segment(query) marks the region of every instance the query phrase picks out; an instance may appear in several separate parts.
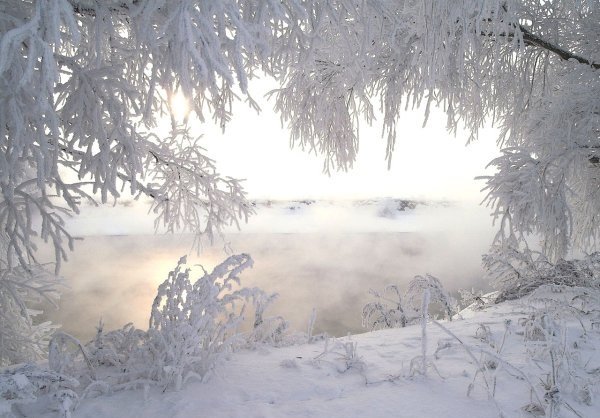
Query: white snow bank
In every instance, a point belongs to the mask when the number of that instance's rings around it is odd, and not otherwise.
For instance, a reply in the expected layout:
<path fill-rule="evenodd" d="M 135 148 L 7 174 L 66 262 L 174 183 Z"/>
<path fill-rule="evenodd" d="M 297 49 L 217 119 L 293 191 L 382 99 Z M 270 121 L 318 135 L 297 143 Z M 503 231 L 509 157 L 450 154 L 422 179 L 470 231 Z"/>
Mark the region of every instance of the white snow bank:
<path fill-rule="evenodd" d="M 553 350 L 556 362 L 568 359 L 571 372 L 579 375 L 589 386 L 581 398 L 561 379 L 565 364 L 556 366 L 558 394 L 563 402 L 558 406 L 563 417 L 575 416 L 568 407 L 573 407 L 583 417 L 600 417 L 600 404 L 592 401 L 598 390 L 600 334 L 593 324 L 593 318 L 584 323 L 585 329 L 575 322 L 565 322 L 564 346 L 532 337 L 530 308 L 516 301 L 473 312 L 468 318 L 442 323 L 455 338 L 431 322 L 427 327 L 429 345 L 427 355 L 430 366 L 425 377 L 415 372 L 420 367 L 413 367 L 421 351 L 421 328 L 417 326 L 366 333 L 328 342 L 322 340 L 308 344 L 278 348 L 267 347 L 251 351 L 241 351 L 233 354 L 216 369 L 216 373 L 207 383 L 191 382 L 178 392 L 155 389 L 121 392 L 82 401 L 72 416 L 100 418 L 117 417 L 173 418 L 196 417 L 327 417 L 332 418 L 375 417 L 473 417 L 482 418 L 499 416 L 500 411 L 507 417 L 532 417 L 525 409 L 537 412 L 533 405 L 556 392 L 542 384 L 552 372 L 546 353 Z M 27 416 L 27 408 L 23 407 L 20 412 Z"/>

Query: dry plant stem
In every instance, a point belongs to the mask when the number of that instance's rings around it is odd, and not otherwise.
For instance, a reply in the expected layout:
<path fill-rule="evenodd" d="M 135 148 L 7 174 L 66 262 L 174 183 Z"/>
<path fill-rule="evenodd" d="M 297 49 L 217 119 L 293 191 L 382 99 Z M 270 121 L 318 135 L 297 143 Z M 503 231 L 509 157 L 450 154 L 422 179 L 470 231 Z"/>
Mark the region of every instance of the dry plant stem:
<path fill-rule="evenodd" d="M 429 314 L 428 312 L 430 300 L 430 292 L 428 288 L 426 288 L 423 293 L 423 296 L 421 308 L 421 347 L 422 365 L 421 372 L 423 376 L 426 376 L 427 368 L 427 322 L 429 318 Z"/>
<path fill-rule="evenodd" d="M 473 354 L 470 348 L 464 344 L 462 340 L 448 329 L 441 324 L 435 320 L 430 321 L 437 326 L 443 331 L 458 342 L 472 360 L 477 366 L 479 370 L 484 368 Z M 482 375 L 487 393 L 488 393 L 488 398 L 493 401 L 494 405 L 498 411 L 499 415 L 503 418 L 504 414 L 496 400 L 491 389 L 484 372 Z"/>

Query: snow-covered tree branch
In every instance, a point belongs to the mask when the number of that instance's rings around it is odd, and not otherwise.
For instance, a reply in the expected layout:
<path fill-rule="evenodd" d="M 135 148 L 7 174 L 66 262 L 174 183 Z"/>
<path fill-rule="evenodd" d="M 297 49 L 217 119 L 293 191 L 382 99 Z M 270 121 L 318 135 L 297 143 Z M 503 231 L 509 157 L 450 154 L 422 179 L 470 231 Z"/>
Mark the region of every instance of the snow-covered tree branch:
<path fill-rule="evenodd" d="M 599 136 L 599 6 L 584 0 L 562 3 L 515 0 L 390 1 L 386 0 L 273 1 L 147 1 L 43 0 L 3 2 L 0 9 L 0 67 L 1 99 L 3 224 L 7 226 L 10 257 L 22 265 L 33 260 L 32 236 L 37 233 L 57 246 L 57 258 L 64 257 L 64 245 L 72 242 L 59 213 L 77 212 L 82 199 L 105 201 L 119 198 L 125 189 L 136 197 L 144 193 L 155 200 L 155 209 L 168 229 L 185 228 L 210 233 L 223 225 L 245 219 L 251 212 L 238 181 L 221 176 L 203 151 L 188 152 L 199 143 L 185 138 L 182 129 L 166 139 L 152 133 L 160 116 L 169 113 L 169 97 L 178 90 L 187 97 L 200 121 L 208 115 L 224 126 L 230 118 L 236 89 L 248 98 L 248 82 L 258 70 L 283 79 L 283 87 L 273 92 L 276 107 L 291 130 L 292 143 L 323 153 L 327 169 L 351 167 L 358 149 L 358 129 L 361 119 L 372 124 L 377 100 L 382 112 L 390 162 L 397 135 L 395 124 L 403 108 L 424 104 L 427 118 L 431 104 L 445 108 L 450 132 L 464 124 L 474 140 L 483 124 L 492 122 L 501 127 L 504 156 L 494 162 L 500 173 L 488 179 L 489 200 L 499 215 L 513 217 L 517 233 L 538 232 L 545 238 L 548 253 L 563 254 L 572 243 L 588 245 L 599 235 L 591 206 L 599 205 L 594 184 Z M 530 163 L 516 162 L 517 156 L 531 159 Z"/>
<path fill-rule="evenodd" d="M 227 224 L 237 225 L 252 213 L 240 181 L 219 174 L 216 166 L 185 127 L 174 125 L 170 136 L 159 136 L 156 128 L 160 119 L 171 114 L 171 96 L 177 92 L 185 96 L 200 121 L 209 117 L 224 126 L 231 116 L 233 102 L 239 94 L 254 104 L 248 92 L 248 82 L 256 71 L 277 76 L 291 63 L 309 40 L 301 23 L 307 17 L 306 2 L 259 0 L 238 1 L 144 0 L 9 0 L 0 2 L 0 247 L 0 296 L 4 322 L 19 326 L 23 335 L 38 332 L 30 319 L 28 294 L 14 289 L 8 278 L 21 274 L 20 284 L 36 279 L 40 265 L 36 259 L 37 239 L 54 245 L 57 271 L 75 242 L 64 222 L 64 217 L 79 212 L 82 201 L 101 203 L 118 200 L 125 194 L 150 197 L 157 226 L 170 231 L 185 230 L 211 236 Z"/>
<path fill-rule="evenodd" d="M 318 36 L 299 64 L 291 68 L 282 87 L 274 92 L 277 108 L 292 130 L 292 141 L 300 146 L 323 153 L 326 158 L 325 170 L 335 166 L 345 169 L 351 167 L 358 149 L 358 130 L 360 121 L 371 122 L 377 101 L 383 115 L 382 128 L 387 137 L 389 162 L 397 139 L 396 122 L 403 110 L 424 105 L 426 122 L 431 105 L 442 107 L 446 114 L 449 132 L 455 132 L 460 125 L 470 132 L 469 141 L 476 139 L 481 126 L 492 123 L 500 128 L 498 143 L 504 150 L 504 155 L 491 163 L 499 172 L 487 178 L 487 200 L 498 217 L 512 217 L 512 222 L 502 223 L 515 228 L 502 233 L 520 235 L 535 233 L 542 237 L 545 251 L 552 257 L 559 257 L 574 245 L 586 247 L 593 246 L 600 232 L 597 214 L 600 203 L 597 174 L 600 142 L 600 3 L 587 1 L 549 2 L 518 0 L 382 1 L 336 1 L 333 16 L 314 25 Z"/>
<path fill-rule="evenodd" d="M 169 97 L 178 90 L 188 98 L 196 114 L 204 121 L 206 111 L 223 126 L 229 119 L 236 89 L 247 95 L 249 80 L 257 69 L 278 74 L 296 54 L 289 45 L 305 41 L 298 23 L 307 14 L 300 2 L 244 1 L 128 1 L 62 0 L 12 1 L 0 4 L 0 130 L 2 137 L 0 164 L 2 223 L 8 239 L 7 263 L 26 265 L 34 260 L 33 236 L 39 235 L 55 245 L 58 264 L 65 255 L 65 244 L 72 245 L 72 238 L 64 227 L 62 216 L 69 212 L 77 213 L 82 199 L 102 202 L 120 198 L 124 190 L 135 196 L 146 195 L 154 199 L 156 211 L 168 229 L 186 228 L 211 234 L 225 224 L 238 223 L 251 213 L 239 181 L 220 176 L 214 164 L 184 130 L 175 130 L 172 136 L 163 138 L 152 133 L 159 118 L 169 112 Z"/>

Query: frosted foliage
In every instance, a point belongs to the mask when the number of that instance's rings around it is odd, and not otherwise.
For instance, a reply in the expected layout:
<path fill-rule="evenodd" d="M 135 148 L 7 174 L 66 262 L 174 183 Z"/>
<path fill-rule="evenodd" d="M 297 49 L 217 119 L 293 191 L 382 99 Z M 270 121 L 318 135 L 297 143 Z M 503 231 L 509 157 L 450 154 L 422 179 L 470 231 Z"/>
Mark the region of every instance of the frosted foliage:
<path fill-rule="evenodd" d="M 0 398 L 7 407 L 31 404 L 32 408 L 24 414 L 17 408 L 12 408 L 12 413 L 5 409 L 2 416 L 9 418 L 20 416 L 41 416 L 45 409 L 55 411 L 55 416 L 69 418 L 78 401 L 78 396 L 75 391 L 80 384 L 77 380 L 69 376 L 46 369 L 37 364 L 20 364 L 10 369 L 4 370 L 0 373 Z"/>
<path fill-rule="evenodd" d="M 403 109 L 424 105 L 426 119 L 432 104 L 445 109 L 449 131 L 465 126 L 473 140 L 484 123 L 492 122 L 501 128 L 500 144 L 505 148 L 504 156 L 493 162 L 499 173 L 487 179 L 488 200 L 498 216 L 512 220 L 501 224 L 505 234 L 537 232 L 544 239 L 545 251 L 554 258 L 565 253 L 572 244 L 591 247 L 600 233 L 596 215 L 600 200 L 595 173 L 598 169 L 600 77 L 600 3 L 588 0 L 545 2 L 529 0 L 318 0 L 221 0 L 128 0 L 122 1 L 46 0 L 26 1 L 8 0 L 0 8 L 0 131 L 2 140 L 0 153 L 1 221 L 9 236 L 8 262 L 26 264 L 35 252 L 31 240 L 37 234 L 56 245 L 58 262 L 72 241 L 61 220 L 65 212 L 77 212 L 82 199 L 105 201 L 120 198 L 123 192 L 152 197 L 156 214 L 167 229 L 188 228 L 194 232 L 211 234 L 224 224 L 236 223 L 252 213 L 239 181 L 222 176 L 185 129 L 175 129 L 172 137 L 158 137 L 151 132 L 160 116 L 169 112 L 169 97 L 179 90 L 189 101 L 200 121 L 210 116 L 223 126 L 231 119 L 236 92 L 256 107 L 248 92 L 250 79 L 258 72 L 277 77 L 283 84 L 271 93 L 283 121 L 291 130 L 291 144 L 325 155 L 325 170 L 351 167 L 359 150 L 358 124 L 373 122 L 376 108 L 380 108 L 390 164 L 396 136 L 396 122 Z"/>
<path fill-rule="evenodd" d="M 488 202 L 494 209 L 496 217 L 509 217 L 512 222 L 501 222 L 504 235 L 537 233 L 544 239 L 544 250 L 552 257 L 563 256 L 572 243 L 586 248 L 596 243 L 600 226 L 597 217 L 600 200 L 597 177 L 600 140 L 600 2 L 585 0 L 547 2 L 520 0 L 466 0 L 334 1 L 327 14 L 315 18 L 312 25 L 318 35 L 300 63 L 288 72 L 283 86 L 274 92 L 276 107 L 292 131 L 292 143 L 325 154 L 325 169 L 351 167 L 358 149 L 359 121 L 372 122 L 375 106 L 381 109 L 383 134 L 387 137 L 389 163 L 397 136 L 396 123 L 402 111 L 420 105 L 425 106 L 425 122 L 432 104 L 440 107 L 447 113 L 447 130 L 454 132 L 464 126 L 470 134 L 468 141 L 476 139 L 480 128 L 490 122 L 500 128 L 499 145 L 504 148 L 504 156 L 492 162 L 499 172 L 487 179 Z"/>
<path fill-rule="evenodd" d="M 36 324 L 24 283 L 37 280 L 36 241 L 49 242 L 55 249 L 56 273 L 75 241 L 65 226 L 64 217 L 79 212 L 82 202 L 103 203 L 120 199 L 123 195 L 150 198 L 157 228 L 169 231 L 182 230 L 211 237 L 224 226 L 244 222 L 253 211 L 239 180 L 221 175 L 197 138 L 172 117 L 172 134 L 161 137 L 154 132 L 159 120 L 172 111 L 170 98 L 176 91 L 184 95 L 200 121 L 210 117 L 223 126 L 230 119 L 236 91 L 256 107 L 248 92 L 248 81 L 256 70 L 271 75 L 281 74 L 290 62 L 295 62 L 309 39 L 299 23 L 308 16 L 311 1 L 233 0 L 194 1 L 190 0 L 133 0 L 111 1 L 81 0 L 9 0 L 0 2 L 0 284 L 2 315 L 0 325 L 1 363 L 40 357 L 49 324 Z M 45 282 L 44 292 L 49 293 L 50 280 Z M 17 268 L 20 279 L 10 280 Z M 20 290 L 12 291 L 18 281 Z"/>
<path fill-rule="evenodd" d="M 552 256 L 564 255 L 569 248 L 570 241 L 583 248 L 593 248 L 600 232 L 598 214 L 600 202 L 598 175 L 600 157 L 598 150 L 600 146 L 600 93 L 599 70 L 591 71 L 575 63 L 567 63 L 559 75 L 563 85 L 553 86 L 539 101 L 539 105 L 544 111 L 529 109 L 522 115 L 522 129 L 512 134 L 515 145 L 505 149 L 503 155 L 491 163 L 498 168 L 498 174 L 487 179 L 491 203 L 497 206 L 497 215 L 510 216 L 513 229 L 517 231 L 540 233 L 544 238 L 544 252 Z M 520 194 L 527 192 L 529 196 L 525 198 Z"/>
<path fill-rule="evenodd" d="M 210 116 L 223 125 L 230 119 L 235 90 L 247 95 L 248 81 L 256 70 L 274 75 L 281 73 L 288 63 L 297 60 L 297 51 L 307 40 L 298 23 L 306 17 L 310 2 L 257 0 L 192 1 L 188 0 L 122 1 L 46 0 L 25 1 L 9 0 L 0 5 L 0 186 L 0 223 L 9 236 L 8 263 L 28 264 L 35 251 L 31 238 L 38 235 L 55 245 L 58 263 L 73 242 L 61 218 L 68 212 L 77 213 L 82 200 L 105 201 L 120 198 L 123 193 L 148 196 L 155 202 L 154 210 L 169 230 L 187 228 L 194 232 L 211 234 L 224 225 L 244 220 L 251 212 L 239 181 L 221 175 L 187 131 L 177 128 L 171 137 L 159 137 L 153 134 L 158 118 L 169 113 L 169 96 L 178 90 L 185 96 L 200 119 Z"/>
<path fill-rule="evenodd" d="M 496 302 L 521 298 L 529 294 L 544 284 L 568 287 L 598 289 L 600 285 L 600 253 L 596 252 L 588 255 L 581 259 L 551 261 L 543 254 L 529 249 L 506 245 L 502 247 L 494 246 L 489 253 L 483 256 L 483 266 L 492 282 L 499 292 L 495 298 Z"/>
<path fill-rule="evenodd" d="M 406 304 L 410 307 L 420 316 L 429 314 L 423 311 L 423 306 L 428 308 L 430 303 L 438 303 L 447 319 L 451 321 L 456 309 L 457 304 L 454 298 L 447 293 L 439 279 L 427 273 L 425 276 L 415 276 L 410 282 L 406 291 L 405 298 Z M 423 303 L 426 298 L 428 303 Z"/>
<path fill-rule="evenodd" d="M 368 292 L 376 299 L 364 305 L 362 312 L 362 325 L 370 330 L 405 327 L 418 321 L 429 315 L 429 307 L 431 303 L 437 304 L 447 319 L 451 321 L 457 309 L 457 304 L 454 298 L 447 293 L 439 279 L 426 273 L 425 276 L 416 275 L 408 284 L 406 291 L 402 295 L 398 285 L 388 285 L 382 293 L 372 289 Z"/>
<path fill-rule="evenodd" d="M 211 237 L 225 225 L 237 225 L 252 213 L 240 181 L 220 174 L 201 146 L 202 142 L 172 118 L 172 134 L 163 137 L 156 135 L 157 120 L 171 112 L 170 96 L 180 92 L 190 103 L 193 118 L 211 118 L 224 127 L 232 116 L 233 103 L 239 96 L 257 109 L 248 89 L 256 73 L 276 77 L 282 86 L 272 92 L 275 108 L 291 131 L 291 144 L 324 155 L 324 170 L 351 168 L 359 148 L 359 123 L 372 123 L 378 107 L 382 114 L 381 129 L 387 140 L 388 164 L 397 138 L 396 123 L 403 109 L 424 105 L 426 119 L 433 104 L 445 110 L 450 132 L 464 125 L 473 141 L 484 124 L 491 121 L 502 130 L 498 141 L 505 151 L 493 163 L 498 173 L 486 178 L 487 199 L 500 223 L 499 240 L 520 238 L 532 232 L 543 239 L 543 250 L 550 259 L 559 259 L 574 245 L 587 249 L 595 246 L 600 233 L 598 171 L 600 164 L 600 2 L 591 0 L 546 1 L 528 0 L 163 0 L 8 0 L 0 2 L 0 268 L 9 272 L 20 265 L 28 281 L 35 262 L 36 240 L 50 242 L 55 248 L 57 272 L 74 242 L 62 218 L 79 212 L 82 201 L 99 202 L 117 201 L 124 195 L 151 198 L 157 226 L 169 230 L 187 230 Z M 10 296 L 25 318 L 29 318 L 19 293 Z"/>
<path fill-rule="evenodd" d="M 186 379 L 194 376 L 201 378 L 211 371 L 217 360 L 229 347 L 236 328 L 243 317 L 235 314 L 236 304 L 242 305 L 248 289 L 233 291 L 233 286 L 240 284 L 238 275 L 245 269 L 252 266 L 252 259 L 246 254 L 232 256 L 216 267 L 211 274 L 207 273 L 193 283 L 189 279 L 190 269 L 183 269 L 185 258 L 181 259 L 176 269 L 169 273 L 169 278 L 159 286 L 151 311 L 147 342 L 132 360 L 133 369 L 147 369 L 141 373 L 146 378 L 179 388 Z"/>
<path fill-rule="evenodd" d="M 19 267 L 8 269 L 0 269 L 0 367 L 15 363 L 23 362 L 31 360 L 38 360 L 44 357 L 51 335 L 57 327 L 49 322 L 37 320 L 42 311 L 32 309 L 32 305 L 38 304 L 42 301 L 53 303 L 57 297 L 55 277 L 51 276 L 40 266 L 34 266 L 28 272 Z"/>
<path fill-rule="evenodd" d="M 286 322 L 281 318 L 264 318 L 264 322 L 256 325 L 256 320 L 263 317 L 264 309 L 275 297 L 264 294 L 260 289 L 240 287 L 239 275 L 243 270 L 252 266 L 252 259 L 245 254 L 231 256 L 209 273 L 205 271 L 196 281 L 191 280 L 191 270 L 186 267 L 186 258 L 182 258 L 158 289 L 151 310 L 148 330 L 144 331 L 127 324 L 123 328 L 106 332 L 102 321 L 97 328 L 96 338 L 84 345 L 72 336 L 61 332 L 55 333 L 50 342 L 49 367 L 54 372 L 75 377 L 84 388 L 83 397 L 120 390 L 155 386 L 177 390 L 189 379 L 206 380 L 223 356 L 240 347 L 253 347 L 259 344 L 280 344 Z M 238 330 L 245 318 L 246 307 L 251 304 L 256 305 L 254 331 L 243 333 Z M 282 328 L 270 326 L 282 324 Z"/>
<path fill-rule="evenodd" d="M 432 104 L 445 109 L 449 131 L 465 126 L 474 140 L 483 124 L 491 121 L 501 128 L 500 144 L 505 148 L 504 156 L 493 162 L 499 173 L 487 179 L 488 200 L 498 217 L 510 217 L 505 234 L 537 232 L 545 239 L 545 251 L 552 256 L 563 255 L 570 245 L 593 246 L 599 233 L 596 215 L 600 201 L 595 174 L 598 164 L 600 76 L 600 3 L 588 0 L 545 2 L 525 0 L 338 0 L 318 1 L 224 0 L 220 1 L 166 0 L 85 1 L 81 0 L 8 1 L 0 6 L 0 131 L 2 140 L 0 153 L 1 221 L 9 236 L 9 262 L 27 263 L 35 251 L 30 239 L 37 234 L 56 245 L 58 261 L 73 242 L 61 219 L 65 212 L 77 212 L 82 199 L 105 201 L 119 198 L 125 192 L 152 197 L 159 220 L 167 229 L 188 228 L 195 232 L 212 234 L 224 224 L 237 223 L 251 213 L 239 181 L 221 175 L 185 129 L 175 129 L 172 137 L 158 137 L 151 132 L 160 116 L 169 112 L 169 95 L 181 91 L 200 120 L 211 117 L 224 127 L 231 116 L 236 91 L 256 106 L 248 92 L 250 79 L 258 72 L 277 77 L 283 85 L 272 92 L 281 119 L 291 129 L 291 143 L 325 155 L 325 170 L 351 167 L 358 152 L 360 122 L 373 123 L 376 108 L 380 107 L 390 163 L 397 135 L 396 122 L 403 109 L 424 104 L 426 117 Z"/>
<path fill-rule="evenodd" d="M 401 292 L 397 285 L 387 285 L 383 292 L 379 292 L 371 288 L 369 292 L 376 300 L 368 303 L 363 307 L 362 314 L 362 325 L 370 330 L 404 327 L 409 323 L 409 316 L 411 312 L 407 312 Z"/>
<path fill-rule="evenodd" d="M 251 300 L 254 310 L 254 318 L 252 330 L 245 335 L 244 342 L 247 347 L 256 347 L 261 345 L 280 346 L 290 344 L 294 341 L 294 337 L 287 334 L 289 327 L 289 323 L 281 316 L 265 316 L 265 311 L 278 297 L 278 293 L 269 294 L 257 288 L 252 288 L 243 290 L 246 300 Z M 307 336 L 307 340 L 310 341 L 311 337 L 310 332 Z"/>
<path fill-rule="evenodd" d="M 508 41 L 493 42 L 497 34 L 515 32 L 513 23 L 516 19 L 510 1 L 505 11 L 498 1 L 371 1 L 367 2 L 339 1 L 332 17 L 319 19 L 316 23 L 319 35 L 303 64 L 292 69 L 284 87 L 277 92 L 277 107 L 282 111 L 284 120 L 289 120 L 294 141 L 327 154 L 328 161 L 344 168 L 352 165 L 358 146 L 356 135 L 361 116 L 369 123 L 373 116 L 373 98 L 379 98 L 383 117 L 383 126 L 388 135 L 388 159 L 396 137 L 395 124 L 403 105 L 441 103 L 447 107 L 450 128 L 454 129 L 461 118 L 476 132 L 490 112 L 485 110 L 486 90 L 492 89 L 485 77 L 492 63 L 500 67 L 501 62 L 496 62 L 494 54 L 503 49 L 514 50 L 519 42 L 519 33 Z M 478 112 L 462 112 L 468 109 Z"/>

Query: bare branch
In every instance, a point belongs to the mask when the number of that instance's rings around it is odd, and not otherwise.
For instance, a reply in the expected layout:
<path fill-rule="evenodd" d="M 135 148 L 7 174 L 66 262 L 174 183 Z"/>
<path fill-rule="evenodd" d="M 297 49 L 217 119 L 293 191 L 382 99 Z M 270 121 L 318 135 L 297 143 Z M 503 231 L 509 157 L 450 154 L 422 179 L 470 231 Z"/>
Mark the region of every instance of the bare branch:
<path fill-rule="evenodd" d="M 549 42 L 532 33 L 522 25 L 519 25 L 519 29 L 522 33 L 524 41 L 526 45 L 538 47 L 554 53 L 564 60 L 575 60 L 579 63 L 589 65 L 595 69 L 600 69 L 600 63 L 595 63 L 589 60 L 571 52 Z"/>

